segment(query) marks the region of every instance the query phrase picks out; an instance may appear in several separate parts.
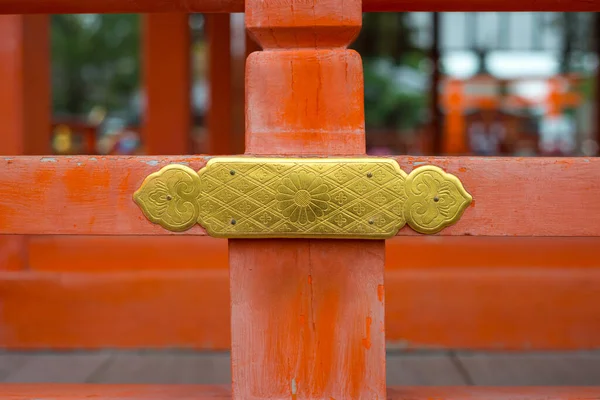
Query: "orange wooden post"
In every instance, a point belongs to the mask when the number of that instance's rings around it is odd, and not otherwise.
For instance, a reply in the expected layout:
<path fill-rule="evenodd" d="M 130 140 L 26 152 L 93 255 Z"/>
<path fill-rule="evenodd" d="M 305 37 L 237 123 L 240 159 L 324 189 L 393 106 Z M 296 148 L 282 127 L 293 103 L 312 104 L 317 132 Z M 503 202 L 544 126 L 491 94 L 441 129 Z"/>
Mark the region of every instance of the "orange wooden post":
<path fill-rule="evenodd" d="M 563 91 L 563 86 L 564 82 L 562 77 L 554 77 L 548 80 L 549 93 L 546 99 L 547 111 L 547 115 L 552 118 L 560 116 L 564 107 L 569 106 L 577 106 L 581 101 L 581 96 L 575 93 L 571 93 Z"/>
<path fill-rule="evenodd" d="M 462 82 L 458 80 L 449 80 L 445 86 L 444 104 L 446 108 L 443 144 L 442 148 L 444 154 L 450 155 L 463 154 L 468 150 L 467 141 L 466 128 L 463 114 L 465 105 L 465 97 L 463 92 L 464 86 Z"/>
<path fill-rule="evenodd" d="M 230 276 L 231 282 L 233 399 L 385 399 L 384 292 L 383 283 L 384 241 L 338 240 L 230 240 Z M 265 50 L 251 54 L 246 66 L 246 154 L 255 155 L 365 155 L 362 64 L 358 54 L 345 48 L 358 33 L 361 23 L 361 1 L 326 0 L 316 3 L 247 0 L 246 26 Z"/>
<path fill-rule="evenodd" d="M 21 154 L 38 155 L 49 153 L 51 124 L 50 62 L 49 17 L 43 15 L 35 16 L 8 15 L 0 17 L 0 88 L 0 119 L 2 123 L 2 138 L 0 146 L 0 154 L 13 155 Z"/>
<path fill-rule="evenodd" d="M 167 155 L 188 154 L 191 149 L 191 90 L 190 31 L 187 13 L 158 13 L 143 15 L 143 72 L 145 101 L 144 118 L 142 137 L 144 149 L 147 154 L 163 154 Z"/>
<path fill-rule="evenodd" d="M 19 15 L 0 16 L 0 121 L 2 121 L 2 133 L 0 139 L 0 155 L 48 154 L 50 146 L 51 118 L 50 68 L 49 51 L 49 17 L 44 15 L 23 16 Z M 0 240 L 0 269 L 20 269 L 24 267 L 27 258 L 26 237 L 2 236 Z"/>
<path fill-rule="evenodd" d="M 206 16 L 206 30 L 209 46 L 208 67 L 209 85 L 209 105 L 207 122 L 208 140 L 208 154 L 231 154 L 233 143 L 232 137 L 231 88 L 231 27 L 229 14 L 211 14 Z"/>

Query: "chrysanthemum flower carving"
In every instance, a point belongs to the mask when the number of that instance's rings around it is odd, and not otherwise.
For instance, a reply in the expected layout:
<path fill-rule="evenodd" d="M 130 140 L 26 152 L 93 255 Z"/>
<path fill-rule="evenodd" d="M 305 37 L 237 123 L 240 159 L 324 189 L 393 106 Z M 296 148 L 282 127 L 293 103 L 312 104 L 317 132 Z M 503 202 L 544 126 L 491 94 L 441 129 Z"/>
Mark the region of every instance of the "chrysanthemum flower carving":
<path fill-rule="evenodd" d="M 287 178 L 283 179 L 282 183 L 278 186 L 276 198 L 278 202 L 278 208 L 284 217 L 288 218 L 291 222 L 305 225 L 310 222 L 314 222 L 317 218 L 323 216 L 328 207 L 328 202 L 330 201 L 329 188 L 321 178 L 312 173 L 302 172 L 292 174 Z"/>

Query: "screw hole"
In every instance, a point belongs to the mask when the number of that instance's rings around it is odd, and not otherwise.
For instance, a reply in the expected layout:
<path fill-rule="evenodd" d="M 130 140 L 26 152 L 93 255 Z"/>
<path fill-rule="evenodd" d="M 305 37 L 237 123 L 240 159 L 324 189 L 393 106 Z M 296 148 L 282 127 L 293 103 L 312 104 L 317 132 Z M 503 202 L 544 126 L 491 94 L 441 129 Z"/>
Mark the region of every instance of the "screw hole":
<path fill-rule="evenodd" d="M 231 220 L 231 225 L 234 225 L 238 222 L 234 219 Z"/>

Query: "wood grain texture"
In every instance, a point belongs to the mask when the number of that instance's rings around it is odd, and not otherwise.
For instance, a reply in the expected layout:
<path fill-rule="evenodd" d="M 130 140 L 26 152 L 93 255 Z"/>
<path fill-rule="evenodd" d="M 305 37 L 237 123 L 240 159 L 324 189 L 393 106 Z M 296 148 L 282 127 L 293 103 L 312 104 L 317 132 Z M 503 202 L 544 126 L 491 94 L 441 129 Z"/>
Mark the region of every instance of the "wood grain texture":
<path fill-rule="evenodd" d="M 244 12 L 244 0 L 175 0 L 166 2 L 162 0 L 127 1 L 117 0 L 88 0 L 84 2 L 69 0 L 0 0 L 0 14 L 30 14 L 34 13 L 57 14 L 80 13 L 137 13 L 178 12 L 225 13 Z M 430 11 L 448 12 L 455 11 L 496 11 L 500 12 L 519 11 L 546 11 L 550 12 L 571 11 L 584 11 L 589 12 L 600 11 L 600 4 L 594 0 L 577 0 L 573 1 L 553 0 L 530 0 L 522 1 L 512 0 L 508 1 L 496 0 L 424 0 L 420 1 L 398 0 L 363 0 L 363 12 L 391 12 Z"/>
<path fill-rule="evenodd" d="M 384 241 L 301 240 L 230 240 L 230 266 L 233 398 L 237 400 L 287 399 L 385 399 L 384 271 Z M 358 54 L 345 48 L 359 32 L 362 17 L 360 0 L 325 0 L 313 3 L 272 0 L 246 0 L 246 28 L 264 50 L 250 54 L 246 66 L 246 154 L 307 155 L 329 156 L 341 154 L 359 156 L 365 154 L 362 63 Z"/>
<path fill-rule="evenodd" d="M 385 364 L 383 282 L 383 241 L 279 240 L 230 240 L 232 323 L 232 366 L 235 398 L 244 399 L 284 398 L 293 392 L 300 399 L 332 397 L 342 399 L 381 398 L 385 387 Z"/>
<path fill-rule="evenodd" d="M 21 400 L 25 398 L 34 398 L 40 400 L 68 400 L 83 399 L 93 397 L 108 400 L 205 400 L 232 399 L 230 386 L 176 385 L 76 385 L 54 384 L 35 385 L 17 384 L 1 384 L 0 389 L 0 399 L 7 400 Z M 515 399 L 524 400 L 588 400 L 600 398 L 600 387 L 544 387 L 540 388 L 526 387 L 519 388 L 453 387 L 392 387 L 387 390 L 387 400 L 467 400 L 474 399 L 507 400 Z"/>
<path fill-rule="evenodd" d="M 132 199 L 132 195 L 139 187 L 146 176 L 171 163 L 185 163 L 196 171 L 206 164 L 208 157 L 197 156 L 193 157 L 0 157 L 0 230 L 0 234 L 85 234 L 108 235 L 168 235 L 172 233 L 148 222 Z M 407 173 L 420 165 L 431 164 L 439 166 L 458 177 L 474 200 L 457 224 L 443 230 L 437 235 L 506 236 L 600 236 L 600 160 L 593 158 L 457 158 L 395 157 Z M 204 229 L 196 226 L 183 234 L 205 235 Z M 400 231 L 399 235 L 417 235 L 407 227 Z"/>
<path fill-rule="evenodd" d="M 75 157 L 0 157 L 0 168 L 3 172 L 0 178 L 0 200 L 0 233 L 48 234 L 52 233 L 75 234 L 137 234 L 145 232 L 149 234 L 165 235 L 170 233 L 160 227 L 149 222 L 143 215 L 133 200 L 133 194 L 140 186 L 146 176 L 173 162 L 188 163 L 190 167 L 196 170 L 204 166 L 208 158 L 202 157 Z M 188 233 L 204 234 L 204 230 L 198 226 L 191 229 Z M 27 195 L 17 195 L 26 187 Z"/>
<path fill-rule="evenodd" d="M 351 155 L 364 154 L 365 148 L 362 63 L 359 55 L 352 50 L 328 50 L 264 51 L 252 53 L 247 60 L 246 69 L 246 153 L 256 155 Z M 309 33 L 299 35 L 312 37 Z M 283 30 L 284 36 L 291 34 Z M 277 43 L 285 40 L 277 38 Z"/>

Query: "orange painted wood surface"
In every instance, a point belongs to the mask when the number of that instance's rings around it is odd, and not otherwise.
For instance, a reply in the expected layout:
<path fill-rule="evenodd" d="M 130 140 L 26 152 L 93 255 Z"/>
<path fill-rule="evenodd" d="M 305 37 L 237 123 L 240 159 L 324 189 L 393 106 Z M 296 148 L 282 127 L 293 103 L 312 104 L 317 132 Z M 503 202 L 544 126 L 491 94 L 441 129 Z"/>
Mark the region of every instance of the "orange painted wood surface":
<path fill-rule="evenodd" d="M 88 0 L 84 2 L 73 0 L 0 0 L 0 14 L 35 14 L 39 13 L 52 14 L 85 13 L 145 13 L 178 12 L 223 13 L 244 12 L 244 0 L 175 0 L 166 2 L 162 0 L 146 0 L 134 2 L 127 2 L 120 0 Z M 600 4 L 594 0 L 576 0 L 567 2 L 562 0 L 528 0 L 522 1 L 512 0 L 508 1 L 496 0 L 422 0 L 417 2 L 408 0 L 364 0 L 363 5 L 363 12 L 443 11 L 447 12 L 454 11 L 545 11 L 549 12 L 570 11 L 600 11 Z"/>
<path fill-rule="evenodd" d="M 386 241 L 386 271 L 412 269 L 442 270 L 456 268 L 471 268 L 475 271 L 486 269 L 525 268 L 538 269 L 542 272 L 549 269 L 563 269 L 600 268 L 600 258 L 598 254 L 600 238 L 554 237 L 462 237 L 413 236 L 394 238 Z M 33 236 L 29 239 L 28 269 L 37 271 L 90 272 L 138 271 L 147 270 L 169 270 L 175 267 L 189 268 L 190 262 L 199 257 L 200 263 L 192 264 L 193 268 L 228 270 L 228 246 L 226 240 L 200 236 L 124 236 L 117 239 L 109 236 Z M 190 248 L 194 248 L 194 255 L 189 252 Z"/>
<path fill-rule="evenodd" d="M 226 266 L 226 241 L 200 237 L 176 237 L 122 238 L 123 244 L 101 254 L 97 247 L 111 238 L 102 238 L 94 244 L 70 237 L 32 237 L 30 246 L 31 250 L 29 272 L 0 272 L 0 307 L 0 348 L 41 349 L 157 348 L 163 347 L 221 350 L 230 349 L 229 272 Z M 399 237 L 387 242 L 386 248 L 385 293 L 387 345 L 393 348 L 420 348 L 506 350 L 579 350 L 600 348 L 600 272 L 594 252 L 600 244 L 596 238 L 583 239 L 573 238 Z M 138 260 L 132 258 L 134 254 L 152 246 L 158 247 Z M 298 283 L 298 290 L 308 288 L 308 278 Z M 149 241 L 135 245 L 134 239 Z"/>
<path fill-rule="evenodd" d="M 384 241 L 363 242 L 315 240 L 230 240 L 230 266 L 232 316 L 232 365 L 234 392 L 239 399 L 278 398 L 291 394 L 292 398 L 325 398 L 354 399 L 365 398 L 368 393 L 375 398 L 381 398 L 385 388 L 385 363 L 383 263 Z"/>
<path fill-rule="evenodd" d="M 50 35 L 49 17 L 42 15 L 1 15 L 0 20 L 0 117 L 2 123 L 2 132 L 0 140 L 0 155 L 19 154 L 46 154 L 50 147 L 51 98 L 50 89 Z M 28 237 L 4 236 L 0 238 L 0 270 L 15 270 L 24 268 L 26 261 L 26 248 Z"/>
<path fill-rule="evenodd" d="M 197 270 L 192 267 L 193 262 L 189 261 L 187 269 L 136 271 L 127 271 L 107 273 L 18 271 L 0 273 L 1 306 L 3 311 L 0 317 L 0 347 L 16 349 L 37 349 L 44 348 L 65 349 L 98 348 L 164 348 L 221 349 L 228 348 L 230 344 L 228 309 L 229 296 L 227 270 Z M 225 307 L 213 306 L 219 303 Z"/>
<path fill-rule="evenodd" d="M 50 146 L 51 102 L 50 85 L 50 29 L 48 16 L 38 15 L 23 16 L 19 15 L 0 16 L 0 88 L 0 119 L 2 123 L 2 142 L 0 146 L 0 155 L 21 154 L 43 155 L 48 153 Z"/>
<path fill-rule="evenodd" d="M 384 241 L 320 240 L 281 240 L 229 240 L 231 306 L 233 398 L 237 400 L 280 399 L 385 399 L 384 258 Z M 264 50 L 250 54 L 246 66 L 246 155 L 268 154 L 287 155 L 311 154 L 323 156 L 365 154 L 362 64 L 358 53 L 345 49 L 361 28 L 361 0 L 325 0 L 308 4 L 288 4 L 275 0 L 247 0 L 245 21 L 248 31 Z"/>
<path fill-rule="evenodd" d="M 227 241 L 208 237 L 115 237 L 34 236 L 29 239 L 28 274 L 0 276 L 0 290 L 10 294 L 0 303 L 5 310 L 14 310 L 1 320 L 0 329 L 18 334 L 0 335 L 0 348 L 133 348 L 156 347 L 167 342 L 169 347 L 220 350 L 230 348 Z M 522 350 L 571 350 L 600 348 L 600 325 L 596 316 L 600 314 L 599 270 L 600 260 L 597 255 L 600 238 L 505 238 L 483 237 L 417 237 L 396 237 L 386 242 L 386 338 L 388 346 L 406 348 L 443 348 Z M 138 293 L 153 290 L 154 280 L 144 279 L 137 283 L 132 273 L 156 276 L 171 272 L 174 276 L 161 284 L 165 292 L 178 294 L 161 298 L 164 308 L 153 308 L 153 300 L 144 300 L 148 307 L 140 306 Z M 195 286 L 182 281 L 189 279 L 209 282 L 217 295 L 198 299 Z M 32 291 L 43 293 L 48 302 L 32 307 L 26 315 L 18 313 L 21 302 L 30 303 Z M 124 313 L 132 307 L 139 307 L 135 312 L 143 323 L 123 336 L 123 331 L 130 322 Z M 115 283 L 126 293 L 116 302 L 97 304 L 89 299 L 110 297 Z M 181 310 L 181 318 L 165 326 L 160 321 L 169 320 L 171 309 Z M 102 323 L 111 315 L 116 316 L 100 330 L 96 326 L 98 314 Z M 49 320 L 47 315 L 57 315 L 56 319 Z"/>
<path fill-rule="evenodd" d="M 63 384 L 0 384 L 0 399 L 13 400 L 28 398 L 35 398 L 41 400 L 57 399 L 72 400 L 94 397 L 109 400 L 154 400 L 159 399 L 188 400 L 192 399 L 201 400 L 231 399 L 231 386 L 187 385 L 114 385 L 80 384 L 75 385 Z M 450 387 L 392 387 L 387 390 L 387 400 L 464 400 L 473 399 L 506 400 L 518 399 L 523 400 L 588 400 L 600 397 L 600 387 Z"/>
<path fill-rule="evenodd" d="M 192 123 L 191 102 L 191 90 L 190 31 L 188 13 L 168 13 L 147 14 L 143 16 L 143 30 L 142 34 L 143 48 L 143 87 L 145 99 L 144 105 L 143 127 L 141 131 L 144 153 L 152 155 L 157 154 L 178 155 L 191 153 L 191 127 Z"/>
<path fill-rule="evenodd" d="M 202 270 L 228 270 L 228 250 L 227 241 L 206 236 L 151 236 L 147 237 L 129 236 L 116 237 L 112 236 L 29 236 L 28 269 L 32 271 L 60 272 L 103 273 L 145 271 Z"/>
<path fill-rule="evenodd" d="M 365 149 L 362 62 L 357 52 L 343 50 L 301 50 L 297 51 L 269 51 L 255 52 L 248 57 L 246 68 L 246 101 L 247 105 L 246 124 L 246 153 L 256 155 L 350 155 L 363 154 Z M 278 39 L 277 44 L 268 40 L 263 43 L 263 47 L 283 45 L 283 39 Z M 261 29 L 256 35 L 269 35 Z M 313 40 L 309 32 L 303 34 L 308 36 Z"/>
<path fill-rule="evenodd" d="M 0 399 L 13 400 L 21 400 L 29 398 L 35 398 L 41 400 L 68 400 L 95 398 L 110 400 L 134 400 L 138 399 L 163 400 L 171 399 L 176 400 L 208 400 L 231 399 L 231 386 L 219 385 L 132 385 L 66 384 L 0 384 Z"/>
<path fill-rule="evenodd" d="M 170 163 L 186 163 L 197 170 L 206 164 L 207 157 L 77 157 L 0 157 L 0 229 L 0 234 L 36 234 L 169 235 L 167 231 L 147 221 L 131 198 L 147 175 Z M 600 159 L 590 158 L 493 158 L 459 157 L 453 158 L 395 157 L 406 172 L 424 164 L 434 164 L 457 176 L 475 200 L 457 224 L 442 231 L 440 235 L 504 236 L 600 236 L 600 183 L 596 178 L 600 172 Z M 205 231 L 197 225 L 185 234 L 204 235 Z M 408 228 L 404 228 L 399 235 L 416 235 Z"/>

